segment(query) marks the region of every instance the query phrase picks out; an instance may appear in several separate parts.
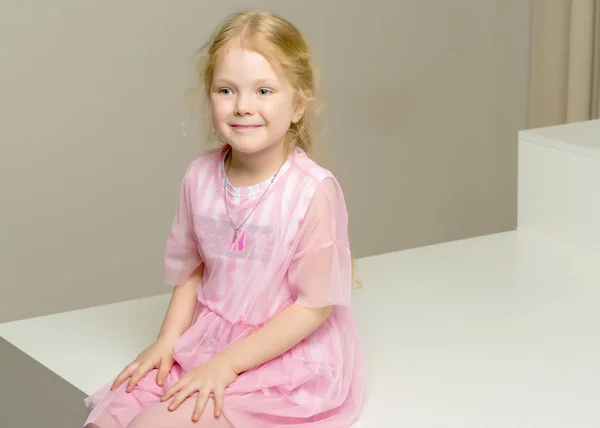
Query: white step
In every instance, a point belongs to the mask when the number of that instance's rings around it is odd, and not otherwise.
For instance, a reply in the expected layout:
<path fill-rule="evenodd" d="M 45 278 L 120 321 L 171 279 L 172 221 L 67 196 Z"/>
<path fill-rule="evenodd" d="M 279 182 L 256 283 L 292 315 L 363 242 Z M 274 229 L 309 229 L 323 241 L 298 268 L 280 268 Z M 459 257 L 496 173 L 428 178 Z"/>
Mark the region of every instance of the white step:
<path fill-rule="evenodd" d="M 600 390 L 600 343 L 598 339 L 600 316 L 596 303 L 600 298 L 600 273 L 595 259 L 571 246 L 527 231 L 514 231 L 371 257 L 357 261 L 357 273 L 365 287 L 354 295 L 354 304 L 367 355 L 368 387 L 364 411 L 360 420 L 351 428 L 442 428 L 519 428 L 532 427 L 555 428 L 597 428 L 600 424 L 597 401 Z M 90 393 L 116 374 L 155 338 L 170 296 L 158 296 L 0 325 L 1 335 L 85 392 Z"/>
<path fill-rule="evenodd" d="M 518 228 L 530 230 L 553 237 L 585 249 L 595 251 L 600 250 L 600 120 L 596 120 L 523 131 L 519 132 L 518 201 Z"/>

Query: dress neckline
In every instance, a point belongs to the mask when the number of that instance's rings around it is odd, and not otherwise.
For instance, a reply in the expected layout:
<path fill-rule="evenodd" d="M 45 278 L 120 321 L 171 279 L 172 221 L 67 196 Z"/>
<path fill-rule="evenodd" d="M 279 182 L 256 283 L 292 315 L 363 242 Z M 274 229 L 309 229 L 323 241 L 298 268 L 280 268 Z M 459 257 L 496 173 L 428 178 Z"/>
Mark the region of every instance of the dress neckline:
<path fill-rule="evenodd" d="M 237 187 L 232 185 L 227 178 L 225 168 L 225 160 L 227 155 L 231 149 L 229 145 L 225 145 L 219 157 L 219 168 L 218 173 L 221 193 L 225 189 L 228 200 L 236 204 L 243 204 L 247 202 L 251 202 L 262 195 L 269 186 L 273 177 L 272 176 L 261 182 L 251 186 Z M 266 193 L 270 193 L 277 184 L 289 169 L 291 165 L 294 156 L 298 148 L 296 148 L 286 159 L 273 183 Z"/>

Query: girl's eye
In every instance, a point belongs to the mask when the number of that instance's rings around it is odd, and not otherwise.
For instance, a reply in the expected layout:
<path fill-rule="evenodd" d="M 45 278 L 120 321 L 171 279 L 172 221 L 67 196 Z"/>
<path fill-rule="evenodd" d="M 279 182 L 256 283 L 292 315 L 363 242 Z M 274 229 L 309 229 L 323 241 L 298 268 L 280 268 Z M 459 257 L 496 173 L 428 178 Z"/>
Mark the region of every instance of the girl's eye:
<path fill-rule="evenodd" d="M 223 95 L 228 95 L 231 91 L 228 89 L 224 88 L 219 90 L 219 93 Z"/>
<path fill-rule="evenodd" d="M 272 92 L 268 89 L 262 88 L 264 89 L 260 89 L 259 92 L 260 95 L 265 96 L 271 93 Z"/>

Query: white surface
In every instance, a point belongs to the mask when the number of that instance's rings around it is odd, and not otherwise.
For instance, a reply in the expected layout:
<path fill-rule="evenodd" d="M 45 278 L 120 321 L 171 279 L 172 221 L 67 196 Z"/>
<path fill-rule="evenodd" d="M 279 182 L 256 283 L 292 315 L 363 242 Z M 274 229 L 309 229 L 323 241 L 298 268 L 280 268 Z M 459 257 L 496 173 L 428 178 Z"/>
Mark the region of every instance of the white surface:
<path fill-rule="evenodd" d="M 396 427 L 425 428 L 535 428 L 600 427 L 600 414 L 596 411 L 600 388 L 600 315 L 596 303 L 600 297 L 600 274 L 597 259 L 573 247 L 524 231 L 517 231 L 431 246 L 359 260 L 357 272 L 365 287 L 355 294 L 354 302 L 367 353 L 368 365 L 368 391 L 363 415 L 355 428 Z M 168 295 L 150 298 L 0 325 L 0 334 L 69 381 L 89 393 L 113 376 L 156 336 L 168 301 Z"/>
<path fill-rule="evenodd" d="M 566 151 L 570 151 L 577 154 L 600 158 L 600 119 L 566 124 L 528 130 L 519 131 L 519 140 L 526 141 Z"/>
<path fill-rule="evenodd" d="M 519 141 L 518 190 L 518 228 L 532 230 L 587 249 L 591 251 L 600 251 L 600 157 L 590 156 L 584 150 L 597 150 L 600 155 L 600 121 L 592 121 L 547 128 L 523 133 Z M 560 144 L 564 144 L 568 149 L 556 148 Z M 535 140 L 534 135 L 544 140 Z"/>

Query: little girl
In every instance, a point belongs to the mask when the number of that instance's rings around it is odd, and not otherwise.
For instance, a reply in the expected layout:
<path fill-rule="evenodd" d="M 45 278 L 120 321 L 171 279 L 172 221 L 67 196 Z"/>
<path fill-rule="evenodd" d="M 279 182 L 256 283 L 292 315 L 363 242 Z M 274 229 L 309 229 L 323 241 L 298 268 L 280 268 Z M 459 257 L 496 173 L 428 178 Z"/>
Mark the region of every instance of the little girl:
<path fill-rule="evenodd" d="M 206 47 L 206 60 L 198 68 L 209 105 L 214 129 L 222 147 L 203 153 L 190 163 L 181 184 L 180 199 L 165 250 L 165 281 L 175 287 L 158 339 L 119 374 L 116 379 L 85 399 L 92 410 L 84 426 L 106 428 L 206 428 L 349 427 L 357 418 L 362 407 L 365 378 L 363 356 L 351 306 L 352 262 L 348 239 L 348 218 L 342 190 L 333 175 L 308 157 L 312 143 L 314 80 L 310 50 L 300 32 L 284 19 L 269 13 L 235 13 L 222 25 Z"/>

